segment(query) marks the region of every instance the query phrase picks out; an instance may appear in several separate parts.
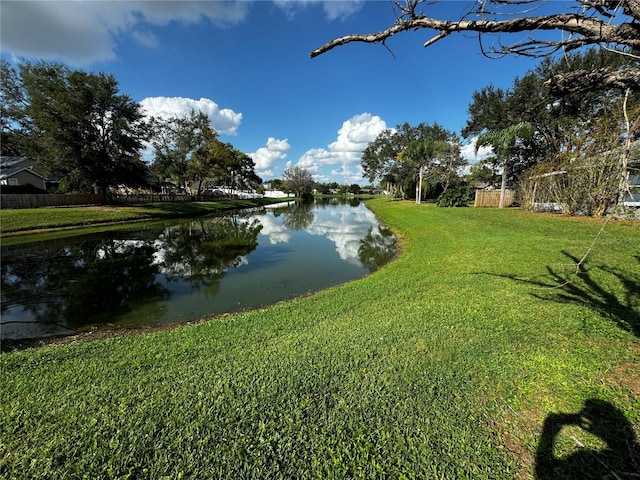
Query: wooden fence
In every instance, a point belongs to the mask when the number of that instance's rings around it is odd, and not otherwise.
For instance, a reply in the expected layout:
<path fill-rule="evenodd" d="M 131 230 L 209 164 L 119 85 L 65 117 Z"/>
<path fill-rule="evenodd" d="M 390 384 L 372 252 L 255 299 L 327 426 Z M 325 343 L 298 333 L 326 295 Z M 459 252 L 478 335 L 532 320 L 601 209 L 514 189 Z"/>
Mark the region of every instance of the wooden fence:
<path fill-rule="evenodd" d="M 129 195 L 113 194 L 109 194 L 105 203 L 101 194 L 0 194 L 0 208 L 7 209 L 19 209 L 58 206 L 94 205 L 107 203 L 110 204 L 138 204 L 160 202 L 184 202 L 193 201 L 195 197 L 185 194 L 133 194 Z M 213 201 L 228 197 L 202 195 L 199 199 L 203 201 Z"/>
<path fill-rule="evenodd" d="M 477 190 L 475 193 L 474 207 L 499 207 L 500 190 Z M 515 202 L 515 191 L 511 190 L 505 190 L 504 207 L 509 207 Z"/>
<path fill-rule="evenodd" d="M 103 195 L 99 194 L 0 194 L 0 208 L 5 209 L 18 209 L 57 206 L 92 205 L 103 203 Z"/>

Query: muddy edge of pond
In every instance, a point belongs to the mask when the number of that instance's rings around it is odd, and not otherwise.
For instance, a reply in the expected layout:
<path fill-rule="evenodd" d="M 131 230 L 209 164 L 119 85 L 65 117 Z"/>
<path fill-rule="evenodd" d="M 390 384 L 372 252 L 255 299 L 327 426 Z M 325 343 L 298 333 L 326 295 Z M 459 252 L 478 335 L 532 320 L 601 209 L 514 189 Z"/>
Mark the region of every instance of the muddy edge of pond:
<path fill-rule="evenodd" d="M 118 327 L 95 329 L 89 331 L 66 335 L 60 335 L 36 338 L 10 339 L 4 339 L 0 340 L 0 354 L 15 351 L 29 349 L 36 349 L 49 346 L 64 345 L 102 340 L 106 339 L 145 334 L 163 331 L 167 331 L 182 327 L 188 326 L 219 319 L 249 311 L 259 311 L 270 307 L 260 307 L 258 308 L 235 312 L 231 312 L 214 315 L 191 321 L 170 323 L 155 326 L 137 327 Z M 313 291 L 294 298 L 301 298 L 313 295 Z M 285 300 L 277 303 L 283 303 L 290 300 Z"/>
<path fill-rule="evenodd" d="M 94 330 L 86 332 L 82 332 L 70 335 L 64 335 L 36 338 L 12 339 L 4 339 L 0 341 L 0 353 L 7 353 L 13 351 L 34 348 L 40 348 L 52 345 L 62 345 L 100 340 L 149 333 L 157 331 L 168 330 L 181 326 L 197 323 L 198 322 L 189 322 L 189 323 L 165 325 L 154 327 L 119 328 Z"/>
<path fill-rule="evenodd" d="M 34 348 L 42 348 L 47 346 L 60 345 L 67 345 L 77 343 L 89 342 L 107 339 L 138 335 L 171 330 L 181 327 L 193 325 L 226 317 L 243 312 L 230 312 L 195 320 L 184 322 L 169 323 L 155 326 L 137 327 L 126 327 L 98 328 L 88 331 L 71 334 L 36 338 L 10 339 L 4 339 L 0 340 L 0 353 L 8 353 L 12 351 Z"/>

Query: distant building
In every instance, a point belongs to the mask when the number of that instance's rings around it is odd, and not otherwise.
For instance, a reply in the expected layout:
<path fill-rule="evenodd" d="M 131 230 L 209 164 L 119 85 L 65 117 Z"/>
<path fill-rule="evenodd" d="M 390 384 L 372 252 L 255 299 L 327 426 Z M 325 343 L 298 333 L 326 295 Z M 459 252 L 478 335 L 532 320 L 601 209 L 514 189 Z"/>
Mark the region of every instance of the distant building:
<path fill-rule="evenodd" d="M 31 185 L 42 190 L 46 190 L 46 178 L 35 170 L 35 162 L 27 157 L 18 157 L 2 156 L 0 159 L 0 185 L 15 186 Z"/>

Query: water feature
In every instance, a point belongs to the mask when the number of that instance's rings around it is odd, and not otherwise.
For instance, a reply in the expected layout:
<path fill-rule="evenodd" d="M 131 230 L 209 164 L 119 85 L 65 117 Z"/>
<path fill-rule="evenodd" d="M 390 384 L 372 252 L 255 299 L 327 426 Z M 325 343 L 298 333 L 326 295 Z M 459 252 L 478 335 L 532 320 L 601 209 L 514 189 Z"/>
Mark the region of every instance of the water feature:
<path fill-rule="evenodd" d="M 147 326 L 196 320 L 205 316 L 260 307 L 359 278 L 386 263 L 396 252 L 394 237 L 363 204 L 356 200 L 348 202 L 333 199 L 306 205 L 290 204 L 222 216 L 207 216 L 184 220 L 142 223 L 88 234 L 71 233 L 66 237 L 42 241 L 25 239 L 18 244 L 2 246 L 0 337 L 6 339 L 29 338 L 69 334 L 93 328 L 125 326 Z"/>

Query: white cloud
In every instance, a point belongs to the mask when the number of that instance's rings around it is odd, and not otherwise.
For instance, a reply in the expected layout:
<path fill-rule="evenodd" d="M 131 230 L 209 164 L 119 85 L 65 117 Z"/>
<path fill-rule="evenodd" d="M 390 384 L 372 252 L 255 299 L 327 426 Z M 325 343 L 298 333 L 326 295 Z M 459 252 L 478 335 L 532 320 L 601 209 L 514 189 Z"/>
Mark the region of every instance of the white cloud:
<path fill-rule="evenodd" d="M 323 1 L 323 8 L 328 20 L 344 19 L 359 11 L 363 5 L 363 0 L 354 0 L 344 1 L 335 0 L 331 1 Z"/>
<path fill-rule="evenodd" d="M 139 31 L 134 31 L 131 35 L 138 43 L 148 48 L 154 48 L 158 46 L 158 41 L 156 36 L 149 32 Z"/>
<path fill-rule="evenodd" d="M 341 182 L 357 183 L 363 180 L 359 170 L 355 173 L 351 172 L 350 168 L 359 164 L 364 149 L 372 141 L 386 128 L 386 123 L 379 116 L 374 116 L 369 113 L 361 113 L 344 122 L 338 133 L 338 138 L 326 148 L 318 148 L 309 150 L 302 155 L 297 165 L 307 169 L 313 173 L 319 173 L 323 167 L 341 165 L 342 169 L 334 169 L 331 175 L 341 177 Z"/>
<path fill-rule="evenodd" d="M 340 178 L 342 179 L 341 183 L 349 185 L 354 184 L 361 184 L 364 179 L 362 168 L 358 165 L 355 170 L 351 170 L 348 166 L 344 165 L 340 170 L 331 170 L 331 178 Z"/>
<path fill-rule="evenodd" d="M 86 65 L 99 61 L 106 61 L 116 59 L 116 42 L 119 36 L 131 36 L 144 46 L 155 46 L 158 40 L 148 31 L 148 26 L 165 26 L 173 20 L 189 24 L 207 20 L 216 26 L 223 27 L 239 23 L 246 18 L 249 7 L 248 2 L 185 1 L 30 1 L 2 0 L 2 30 L 1 37 L 2 51 L 25 57 L 62 60 L 73 65 Z"/>
<path fill-rule="evenodd" d="M 294 18 L 298 9 L 306 7 L 310 5 L 316 5 L 321 4 L 327 20 L 345 19 L 357 12 L 363 7 L 364 0 L 327 0 L 323 1 L 317 0 L 274 0 L 274 4 L 283 10 L 289 18 Z"/>
<path fill-rule="evenodd" d="M 292 235 L 290 230 L 282 224 L 282 220 L 270 215 L 261 215 L 251 218 L 258 219 L 262 226 L 259 234 L 268 236 L 269 240 L 271 244 L 288 243 Z"/>
<path fill-rule="evenodd" d="M 114 41 L 108 27 L 100 17 L 100 3 L 59 2 L 2 1 L 2 50 L 21 56 L 26 56 L 46 59 L 59 58 L 78 64 L 84 64 L 97 60 L 111 60 L 115 57 L 114 50 Z M 126 26 L 126 19 L 121 19 L 120 23 Z"/>
<path fill-rule="evenodd" d="M 461 146 L 461 156 L 471 164 L 474 164 L 480 161 L 485 159 L 493 154 L 492 147 L 483 146 L 479 148 L 476 154 L 475 148 L 478 136 L 472 138 L 470 142 L 466 144 Z"/>
<path fill-rule="evenodd" d="M 309 150 L 302 155 L 297 165 L 313 172 L 318 170 L 322 166 L 339 164 L 344 158 L 341 152 L 334 152 L 321 148 Z"/>
<path fill-rule="evenodd" d="M 256 165 L 256 173 L 260 176 L 264 178 L 273 176 L 273 172 L 271 168 L 276 161 L 285 159 L 288 151 L 291 149 L 287 139 L 280 140 L 273 137 L 269 137 L 265 147 L 261 147 L 255 152 L 250 154 Z"/>
<path fill-rule="evenodd" d="M 165 118 L 183 117 L 189 115 L 191 111 L 202 112 L 206 114 L 210 120 L 211 127 L 218 132 L 232 135 L 236 134 L 242 120 L 242 113 L 237 113 L 230 109 L 220 109 L 218 105 L 210 99 L 202 98 L 198 100 L 180 97 L 149 97 L 142 100 L 140 104 L 147 116 L 151 116 Z"/>
<path fill-rule="evenodd" d="M 360 265 L 358 253 L 360 245 L 360 241 L 372 224 L 377 225 L 374 214 L 369 210 L 365 208 L 359 208 L 356 210 L 346 210 L 339 212 L 325 212 L 321 215 L 316 215 L 311 225 L 307 228 L 307 232 L 312 235 L 326 236 L 330 240 L 334 242 L 338 254 L 340 258 L 356 265 Z"/>

